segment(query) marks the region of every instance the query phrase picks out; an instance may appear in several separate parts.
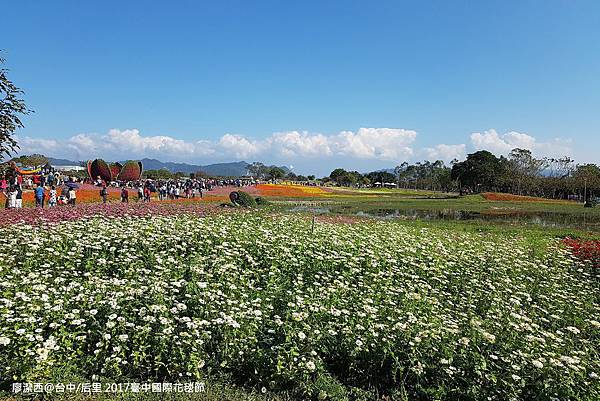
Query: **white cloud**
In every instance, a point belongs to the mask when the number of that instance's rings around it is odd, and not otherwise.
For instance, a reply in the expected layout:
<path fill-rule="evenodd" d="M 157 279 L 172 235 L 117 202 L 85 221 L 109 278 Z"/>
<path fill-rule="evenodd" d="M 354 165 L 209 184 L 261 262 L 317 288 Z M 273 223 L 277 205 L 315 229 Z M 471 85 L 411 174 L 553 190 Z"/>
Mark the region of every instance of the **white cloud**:
<path fill-rule="evenodd" d="M 226 154 L 234 155 L 237 158 L 245 158 L 254 156 L 258 154 L 261 146 L 257 141 L 252 141 L 240 135 L 224 134 L 218 142 L 218 147 Z"/>
<path fill-rule="evenodd" d="M 106 134 L 82 133 L 63 140 L 34 138 L 27 136 L 17 138 L 22 154 L 40 153 L 52 156 L 80 160 L 103 158 L 107 160 L 120 160 L 150 157 L 165 161 L 174 161 L 200 164 L 240 160 L 286 164 L 293 163 L 303 170 L 325 172 L 330 168 L 341 166 L 365 171 L 392 166 L 403 161 L 423 157 L 432 160 L 440 159 L 446 161 L 456 158 L 463 159 L 467 152 L 467 144 L 439 144 L 415 150 L 417 131 L 397 128 L 361 128 L 356 131 L 344 131 L 328 134 L 299 131 L 276 132 L 262 139 L 254 139 L 229 132 L 213 140 L 188 141 L 165 135 L 146 136 L 136 129 L 111 129 Z M 559 139 L 543 142 L 528 134 L 513 131 L 501 134 L 492 129 L 471 134 L 471 145 L 475 150 L 485 149 L 497 154 L 507 154 L 515 147 L 531 149 L 538 156 L 558 157 L 571 154 L 571 141 Z"/>
<path fill-rule="evenodd" d="M 445 144 L 439 144 L 432 148 L 431 147 L 423 149 L 428 160 L 442 160 L 447 162 L 456 159 L 461 160 L 465 158 L 466 154 L 466 145 L 464 144 L 449 145 Z"/>
<path fill-rule="evenodd" d="M 538 142 L 536 138 L 527 134 L 513 131 L 500 135 L 493 128 L 482 133 L 475 133 L 471 134 L 471 141 L 473 146 L 476 150 L 480 150 L 484 149 L 496 154 L 508 154 L 513 149 L 518 148 L 527 149 L 540 156 L 564 156 L 572 153 L 570 140 L 556 138 L 549 142 Z"/>
<path fill-rule="evenodd" d="M 61 145 L 59 141 L 51 139 L 44 139 L 32 138 L 28 136 L 22 137 L 16 136 L 15 138 L 21 149 L 25 148 L 29 151 L 26 152 L 30 154 L 37 153 L 44 153 L 53 152 L 59 150 Z"/>
<path fill-rule="evenodd" d="M 374 159 L 396 161 L 401 158 L 409 157 L 413 155 L 413 149 L 409 146 L 415 141 L 417 134 L 415 131 L 411 130 L 384 128 L 360 128 L 356 134 L 350 131 L 344 131 L 337 135 L 332 140 L 340 155 L 349 156 L 364 159 Z"/>
<path fill-rule="evenodd" d="M 104 135 L 81 133 L 63 141 L 26 138 L 20 141 L 21 153 L 44 152 L 54 156 L 71 157 L 81 159 L 101 157 L 111 160 L 118 159 L 152 157 L 173 160 L 200 161 L 199 158 L 206 158 L 210 161 L 267 157 L 278 160 L 301 158 L 345 157 L 361 159 L 371 159 L 393 161 L 409 157 L 413 154 L 412 143 L 416 140 L 417 133 L 411 130 L 384 128 L 360 128 L 357 132 L 345 131 L 331 135 L 301 131 L 277 132 L 261 140 L 255 140 L 236 134 L 225 134 L 217 140 L 201 140 L 194 142 L 182 140 L 169 136 L 143 136 L 138 129 L 111 129 Z"/>
<path fill-rule="evenodd" d="M 329 156 L 333 154 L 329 138 L 322 134 L 311 134 L 305 131 L 301 132 L 295 131 L 281 132 L 274 133 L 268 141 L 271 148 L 277 153 L 286 157 L 295 157 L 297 156 L 308 157 Z"/>

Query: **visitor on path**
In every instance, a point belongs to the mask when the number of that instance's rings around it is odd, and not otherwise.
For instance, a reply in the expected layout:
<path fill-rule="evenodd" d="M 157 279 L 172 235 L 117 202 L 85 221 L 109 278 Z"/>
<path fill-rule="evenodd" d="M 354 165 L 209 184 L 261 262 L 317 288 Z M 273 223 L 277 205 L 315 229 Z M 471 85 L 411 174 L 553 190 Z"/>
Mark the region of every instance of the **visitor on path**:
<path fill-rule="evenodd" d="M 44 206 L 44 200 L 45 192 L 44 187 L 40 184 L 38 184 L 34 192 L 35 193 L 35 197 L 36 207 L 40 207 L 43 208 Z M 15 195 L 16 197 L 16 193 L 15 191 Z"/>
<path fill-rule="evenodd" d="M 7 194 L 7 208 L 15 208 L 16 204 L 16 188 L 15 186 L 11 186 Z"/>
<path fill-rule="evenodd" d="M 49 194 L 48 206 L 51 207 L 52 207 L 56 206 L 57 202 L 57 192 L 55 186 L 51 186 L 51 188 Z"/>
<path fill-rule="evenodd" d="M 75 206 L 76 204 L 76 192 L 74 188 L 72 187 L 71 187 L 68 192 L 68 201 L 70 205 Z"/>
<path fill-rule="evenodd" d="M 129 201 L 129 195 L 128 191 L 126 187 L 123 187 L 121 191 L 121 202 L 124 203 L 128 203 Z"/>
<path fill-rule="evenodd" d="M 138 202 L 141 201 L 143 201 L 144 193 L 143 187 L 141 185 L 139 186 L 138 187 Z"/>
<path fill-rule="evenodd" d="M 22 208 L 23 206 L 23 194 L 21 186 L 17 186 L 16 191 L 16 202 L 15 207 L 18 208 Z"/>
<path fill-rule="evenodd" d="M 100 191 L 100 195 L 102 199 L 102 203 L 105 204 L 107 203 L 107 200 L 108 192 L 105 184 L 103 184 L 102 188 Z"/>
<path fill-rule="evenodd" d="M 144 198 L 145 202 L 150 202 L 150 199 L 151 193 L 150 189 L 147 185 L 144 189 Z"/>

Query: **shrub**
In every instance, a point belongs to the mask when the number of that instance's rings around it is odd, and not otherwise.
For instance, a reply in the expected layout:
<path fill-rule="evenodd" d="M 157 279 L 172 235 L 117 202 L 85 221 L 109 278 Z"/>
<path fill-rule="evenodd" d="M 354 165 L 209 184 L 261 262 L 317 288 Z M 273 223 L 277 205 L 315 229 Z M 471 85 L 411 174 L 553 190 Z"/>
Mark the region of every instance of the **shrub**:
<path fill-rule="evenodd" d="M 238 197 L 235 203 L 240 206 L 245 207 L 255 207 L 257 204 L 254 198 L 247 193 L 242 191 L 237 191 Z"/>
<path fill-rule="evenodd" d="M 262 197 L 258 197 L 254 199 L 257 205 L 268 205 L 271 203 L 268 200 Z"/>

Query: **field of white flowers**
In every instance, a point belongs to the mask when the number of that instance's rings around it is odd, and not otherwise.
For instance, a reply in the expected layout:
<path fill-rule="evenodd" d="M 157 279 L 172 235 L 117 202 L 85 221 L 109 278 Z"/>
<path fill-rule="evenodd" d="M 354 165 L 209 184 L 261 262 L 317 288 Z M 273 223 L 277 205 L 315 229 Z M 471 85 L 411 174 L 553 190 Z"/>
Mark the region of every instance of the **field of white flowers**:
<path fill-rule="evenodd" d="M 244 386 L 316 399 L 375 398 L 450 400 L 600 400 L 600 300 L 598 280 L 585 272 L 556 240 L 543 241 L 535 247 L 524 238 L 454 232 L 446 229 L 418 228 L 394 222 L 365 221 L 354 224 L 316 223 L 298 216 L 237 212 L 206 217 L 187 216 L 103 218 L 66 222 L 41 229 L 18 224 L 0 229 L 0 387 L 8 391 L 11 382 L 73 378 L 85 378 L 187 381 L 217 377 Z"/>

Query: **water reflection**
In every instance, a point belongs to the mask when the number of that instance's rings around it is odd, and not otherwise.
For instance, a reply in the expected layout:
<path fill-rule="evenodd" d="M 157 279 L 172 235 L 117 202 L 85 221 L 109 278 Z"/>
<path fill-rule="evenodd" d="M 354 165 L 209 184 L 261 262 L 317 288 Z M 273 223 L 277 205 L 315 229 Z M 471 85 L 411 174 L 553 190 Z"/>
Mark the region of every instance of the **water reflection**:
<path fill-rule="evenodd" d="M 376 217 L 388 219 L 409 219 L 432 220 L 452 220 L 456 221 L 475 220 L 490 221 L 512 223 L 523 223 L 536 225 L 546 227 L 570 227 L 583 225 L 587 228 L 593 229 L 596 225 L 600 230 L 600 215 L 595 214 L 589 215 L 587 213 L 575 214 L 547 212 L 505 211 L 501 212 L 491 211 L 485 211 L 483 212 L 447 209 L 424 210 L 420 209 L 374 209 L 356 212 L 356 215 L 361 216 Z"/>
<path fill-rule="evenodd" d="M 591 230 L 600 230 L 600 215 L 588 213 L 575 214 L 551 212 L 538 212 L 495 210 L 479 212 L 473 211 L 449 209 L 367 209 L 356 212 L 356 209 L 351 210 L 341 210 L 322 207 L 315 207 L 300 205 L 289 210 L 296 212 L 309 212 L 315 214 L 329 214 L 333 213 L 348 214 L 353 214 L 357 216 L 387 219 L 420 220 L 436 220 L 459 221 L 477 220 L 519 224 L 530 224 L 545 227 L 584 227 Z"/>

